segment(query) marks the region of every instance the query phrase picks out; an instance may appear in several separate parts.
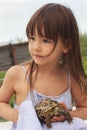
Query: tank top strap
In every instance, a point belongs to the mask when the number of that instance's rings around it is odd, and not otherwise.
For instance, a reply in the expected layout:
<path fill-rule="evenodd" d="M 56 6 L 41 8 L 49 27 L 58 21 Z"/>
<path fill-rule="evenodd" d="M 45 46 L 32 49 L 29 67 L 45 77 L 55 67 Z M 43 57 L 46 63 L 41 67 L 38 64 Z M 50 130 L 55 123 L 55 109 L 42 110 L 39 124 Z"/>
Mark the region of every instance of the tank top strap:
<path fill-rule="evenodd" d="M 23 69 L 24 73 L 26 73 L 26 69 L 23 65 L 22 67 L 22 71 Z"/>

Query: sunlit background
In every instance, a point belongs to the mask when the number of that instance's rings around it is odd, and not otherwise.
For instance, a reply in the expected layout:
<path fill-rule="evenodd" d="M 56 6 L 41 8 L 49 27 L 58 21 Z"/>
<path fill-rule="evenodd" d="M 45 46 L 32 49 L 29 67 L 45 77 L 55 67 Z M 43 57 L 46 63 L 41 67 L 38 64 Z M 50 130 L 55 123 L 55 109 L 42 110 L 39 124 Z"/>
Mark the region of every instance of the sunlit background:
<path fill-rule="evenodd" d="M 53 2 L 62 4 L 67 6 L 70 7 L 74 14 L 77 20 L 78 26 L 81 34 L 82 33 L 87 33 L 87 4 L 87 0 L 0 0 L 0 46 L 6 44 L 10 43 L 9 42 L 13 43 L 17 41 L 25 41 L 27 40 L 25 30 L 26 30 L 26 26 L 28 21 L 36 9 L 37 9 L 41 6 L 46 3 Z"/>

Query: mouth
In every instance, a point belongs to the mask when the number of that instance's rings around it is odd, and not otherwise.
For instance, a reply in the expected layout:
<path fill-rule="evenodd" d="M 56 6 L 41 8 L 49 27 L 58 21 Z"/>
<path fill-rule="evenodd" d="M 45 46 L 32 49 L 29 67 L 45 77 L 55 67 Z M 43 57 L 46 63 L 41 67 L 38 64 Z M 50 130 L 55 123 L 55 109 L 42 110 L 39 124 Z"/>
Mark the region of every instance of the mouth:
<path fill-rule="evenodd" d="M 37 58 L 43 58 L 43 56 L 37 54 L 33 54 L 34 57 Z"/>

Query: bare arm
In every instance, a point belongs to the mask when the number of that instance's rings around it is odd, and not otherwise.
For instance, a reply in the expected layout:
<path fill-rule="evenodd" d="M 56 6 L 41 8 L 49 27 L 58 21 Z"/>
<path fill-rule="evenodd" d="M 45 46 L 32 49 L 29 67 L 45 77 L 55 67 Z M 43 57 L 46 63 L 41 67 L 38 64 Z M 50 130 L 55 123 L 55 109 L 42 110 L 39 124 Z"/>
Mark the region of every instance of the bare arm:
<path fill-rule="evenodd" d="M 78 117 L 84 119 L 84 120 L 87 119 L 87 96 L 85 96 L 85 93 L 84 95 L 80 88 L 78 84 L 73 80 L 75 79 L 72 79 L 72 96 L 75 102 L 76 106 L 76 110 L 72 111 L 70 111 L 70 112 L 73 118 L 74 117 Z"/>
<path fill-rule="evenodd" d="M 0 116 L 7 120 L 14 121 L 12 122 L 16 122 L 18 117 L 18 111 L 17 110 L 12 108 L 11 106 L 6 103 L 0 103 Z"/>
<path fill-rule="evenodd" d="M 4 79 L 4 81 L 0 89 L 0 116 L 6 119 L 6 120 L 10 120 L 16 122 L 14 121 L 18 121 L 17 120 L 18 113 L 16 109 L 12 108 L 9 104 L 10 99 L 15 92 L 14 85 L 15 87 L 15 80 L 16 82 L 14 67 L 8 70 Z"/>

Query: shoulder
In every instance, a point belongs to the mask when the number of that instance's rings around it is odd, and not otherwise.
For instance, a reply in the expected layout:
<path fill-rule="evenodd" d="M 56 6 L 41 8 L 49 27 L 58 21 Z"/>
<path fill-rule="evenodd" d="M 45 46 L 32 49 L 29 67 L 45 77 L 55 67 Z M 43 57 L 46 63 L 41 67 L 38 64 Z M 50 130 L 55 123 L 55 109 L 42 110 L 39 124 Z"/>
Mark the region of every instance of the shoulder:
<path fill-rule="evenodd" d="M 77 96 L 75 95 L 79 96 L 77 95 L 82 94 L 82 91 L 80 86 L 72 76 L 71 79 L 71 87 L 72 95 L 75 96 L 73 95 Z"/>
<path fill-rule="evenodd" d="M 16 65 L 14 66 L 13 66 L 7 70 L 5 77 L 5 79 L 11 79 L 12 81 L 16 81 L 17 79 L 17 81 L 23 76 L 26 74 L 27 70 L 29 71 L 29 65 Z"/>
<path fill-rule="evenodd" d="M 19 81 L 24 74 L 25 74 L 21 65 L 17 65 L 13 66 L 7 70 L 7 71 L 4 78 L 4 83 L 6 83 L 7 85 L 7 83 L 11 84 L 11 82 L 14 86 L 15 84 L 15 83 Z"/>
<path fill-rule="evenodd" d="M 71 90 L 72 96 L 77 106 L 81 106 L 83 104 L 86 104 L 87 107 L 87 103 L 86 97 L 82 90 L 80 86 L 75 80 L 74 78 L 71 78 L 71 82 L 72 86 L 71 84 Z M 86 102 L 86 103 L 85 103 L 85 102 Z"/>
<path fill-rule="evenodd" d="M 20 70 L 21 66 L 20 65 L 16 65 L 11 67 L 6 71 L 9 72 L 16 72 Z"/>
<path fill-rule="evenodd" d="M 29 65 L 25 65 L 27 64 L 23 65 L 15 65 L 9 68 L 6 73 L 9 74 L 18 76 L 16 75 L 20 74 L 23 70 L 24 68 L 27 72 L 27 69 L 29 69 Z"/>
<path fill-rule="evenodd" d="M 16 77 L 20 74 L 21 70 L 21 66 L 20 65 L 17 65 L 13 66 L 7 70 L 6 75 L 7 76 L 12 77 L 10 78 Z"/>

